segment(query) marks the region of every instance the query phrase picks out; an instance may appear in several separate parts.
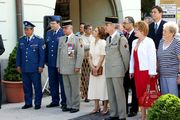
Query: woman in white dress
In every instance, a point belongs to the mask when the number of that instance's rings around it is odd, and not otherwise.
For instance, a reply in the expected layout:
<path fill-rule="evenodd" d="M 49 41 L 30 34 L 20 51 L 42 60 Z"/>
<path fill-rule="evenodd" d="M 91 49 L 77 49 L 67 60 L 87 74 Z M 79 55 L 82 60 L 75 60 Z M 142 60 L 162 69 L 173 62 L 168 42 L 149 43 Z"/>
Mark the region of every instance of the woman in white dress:
<path fill-rule="evenodd" d="M 97 73 L 97 71 L 100 67 L 101 66 L 103 67 L 103 71 L 102 75 L 96 76 L 92 75 L 92 72 L 90 75 L 89 87 L 88 94 L 88 99 L 96 101 L 95 102 L 95 107 L 92 111 L 91 113 L 93 114 L 99 112 L 100 112 L 100 108 L 99 101 L 104 101 L 104 106 L 102 112 L 103 115 L 107 114 L 108 110 L 107 103 L 108 105 L 108 99 L 107 86 L 106 84 L 104 63 L 105 51 L 106 41 L 104 40 L 105 34 L 105 29 L 102 27 L 96 27 L 93 33 L 94 38 L 95 36 L 95 40 L 91 41 L 90 48 L 90 54 L 89 61 L 91 69 L 93 73 Z"/>

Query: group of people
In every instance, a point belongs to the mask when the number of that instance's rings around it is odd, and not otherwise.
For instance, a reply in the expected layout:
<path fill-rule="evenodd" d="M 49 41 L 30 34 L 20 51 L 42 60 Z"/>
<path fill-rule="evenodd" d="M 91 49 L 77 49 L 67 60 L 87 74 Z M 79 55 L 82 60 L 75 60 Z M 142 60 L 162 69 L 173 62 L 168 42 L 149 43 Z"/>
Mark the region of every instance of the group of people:
<path fill-rule="evenodd" d="M 32 83 L 35 90 L 35 109 L 40 109 L 41 107 L 42 94 L 41 87 L 41 73 L 43 70 L 45 63 L 48 67 L 48 71 L 49 83 L 52 100 L 50 104 L 46 106 L 47 108 L 59 106 L 60 97 L 59 96 L 59 85 L 60 83 L 61 95 L 61 107 L 63 112 L 67 112 L 74 113 L 79 111 L 80 107 L 80 87 L 81 89 L 82 95 L 86 102 L 91 99 L 95 101 L 94 109 L 91 111 L 91 115 L 100 111 L 104 115 L 109 112 L 108 103 L 110 107 L 110 116 L 104 120 L 125 120 L 127 115 L 131 117 L 136 115 L 141 106 L 142 120 L 146 120 L 146 109 L 143 105 L 139 104 L 139 100 L 143 95 L 147 88 L 147 85 L 150 84 L 152 90 L 158 82 L 160 85 L 160 89 L 162 94 L 170 93 L 178 96 L 178 84 L 180 84 L 180 37 L 178 34 L 178 24 L 171 22 L 162 21 L 162 8 L 158 6 L 154 6 L 152 9 L 152 16 L 153 22 L 148 24 L 146 21 L 141 21 L 135 22 L 132 16 L 126 16 L 120 25 L 118 17 L 105 17 L 105 25 L 95 27 L 94 32 L 91 25 L 85 25 L 83 22 L 80 26 L 80 32 L 73 34 L 72 20 L 61 21 L 61 16 L 51 16 L 50 27 L 52 28 L 47 32 L 45 40 L 33 34 L 35 25 L 28 21 L 24 21 L 25 36 L 21 37 L 18 45 L 16 63 L 18 71 L 22 73 L 23 82 L 25 97 L 25 104 L 21 109 L 26 109 L 32 107 Z M 129 106 L 128 101 L 129 88 L 131 88 L 132 94 L 132 101 L 131 108 L 128 109 Z M 99 101 L 103 101 L 103 107 L 102 112 Z M 160 76 L 158 80 L 156 79 L 158 74 Z M 60 24 L 62 21 L 62 27 Z"/>

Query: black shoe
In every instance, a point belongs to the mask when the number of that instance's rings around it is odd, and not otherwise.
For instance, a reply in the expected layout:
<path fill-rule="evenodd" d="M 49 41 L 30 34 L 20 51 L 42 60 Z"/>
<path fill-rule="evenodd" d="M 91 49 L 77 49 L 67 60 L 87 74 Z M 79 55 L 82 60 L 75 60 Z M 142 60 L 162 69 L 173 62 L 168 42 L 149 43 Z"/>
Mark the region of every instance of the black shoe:
<path fill-rule="evenodd" d="M 62 104 L 61 109 L 67 108 L 67 105 L 63 105 Z"/>
<path fill-rule="evenodd" d="M 119 120 L 119 117 L 107 117 L 109 118 L 105 118 L 104 120 Z"/>
<path fill-rule="evenodd" d="M 89 99 L 85 99 L 84 102 L 89 102 L 90 100 Z"/>
<path fill-rule="evenodd" d="M 21 108 L 23 109 L 27 109 L 32 107 L 32 105 L 26 105 L 26 104 Z"/>
<path fill-rule="evenodd" d="M 70 111 L 70 113 L 74 113 L 79 111 L 79 109 L 73 109 L 73 107 Z"/>
<path fill-rule="evenodd" d="M 59 104 L 55 104 L 51 103 L 50 104 L 45 106 L 48 108 L 55 107 L 59 106 Z"/>
<path fill-rule="evenodd" d="M 64 112 L 66 112 L 71 111 L 71 108 L 68 108 L 66 107 L 61 110 Z"/>
<path fill-rule="evenodd" d="M 39 105 L 37 105 L 33 108 L 36 110 L 40 109 L 42 107 Z"/>
<path fill-rule="evenodd" d="M 128 115 L 128 117 L 133 117 L 137 115 L 137 113 L 135 112 L 130 112 Z"/>

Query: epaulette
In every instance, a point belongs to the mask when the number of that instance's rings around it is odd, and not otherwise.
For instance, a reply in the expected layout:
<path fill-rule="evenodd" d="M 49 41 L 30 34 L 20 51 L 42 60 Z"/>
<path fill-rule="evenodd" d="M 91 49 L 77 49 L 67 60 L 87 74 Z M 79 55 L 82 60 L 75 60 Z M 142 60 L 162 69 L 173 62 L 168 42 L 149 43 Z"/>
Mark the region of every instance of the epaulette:
<path fill-rule="evenodd" d="M 33 35 L 36 37 L 40 39 L 44 39 L 43 38 L 37 35 Z"/>
<path fill-rule="evenodd" d="M 25 37 L 24 35 L 20 37 L 18 38 L 21 39 Z"/>
<path fill-rule="evenodd" d="M 46 32 L 50 32 L 54 30 L 50 29 Z"/>

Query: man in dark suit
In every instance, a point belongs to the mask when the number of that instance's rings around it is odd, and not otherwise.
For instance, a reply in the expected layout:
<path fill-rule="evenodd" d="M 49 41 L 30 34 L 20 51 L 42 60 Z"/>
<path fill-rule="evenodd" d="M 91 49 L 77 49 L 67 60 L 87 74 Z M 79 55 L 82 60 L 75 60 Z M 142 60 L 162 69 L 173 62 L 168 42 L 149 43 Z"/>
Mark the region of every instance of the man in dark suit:
<path fill-rule="evenodd" d="M 0 36 L 0 55 L 2 55 L 4 53 L 5 49 L 3 43 L 3 41 L 1 35 Z M 2 95 L 1 81 L 1 78 L 0 80 L 0 109 L 1 109 Z"/>
<path fill-rule="evenodd" d="M 148 37 L 152 38 L 153 39 L 155 43 L 156 49 L 158 49 L 159 43 L 162 37 L 163 27 L 164 23 L 166 23 L 166 21 L 162 20 L 162 16 L 163 12 L 162 8 L 159 6 L 155 6 L 152 8 L 151 15 L 154 21 L 154 22 L 149 25 L 149 32 Z"/>
<path fill-rule="evenodd" d="M 136 115 L 137 115 L 138 109 L 138 101 L 136 95 L 135 83 L 134 79 L 131 79 L 130 81 L 129 75 L 129 71 L 127 71 L 125 76 L 124 79 L 124 86 L 126 98 L 126 106 L 128 109 L 128 93 L 130 88 L 132 92 L 132 108 L 131 106 L 129 113 L 127 108 L 128 117 L 132 117 Z M 127 31 L 127 35 L 126 35 L 128 42 L 129 46 L 129 50 L 131 54 L 132 44 L 133 40 L 137 39 L 137 37 L 135 37 L 134 29 L 133 25 L 134 27 L 134 21 L 133 17 L 129 16 L 125 17 L 125 18 L 123 22 L 123 25 L 126 31 Z"/>

